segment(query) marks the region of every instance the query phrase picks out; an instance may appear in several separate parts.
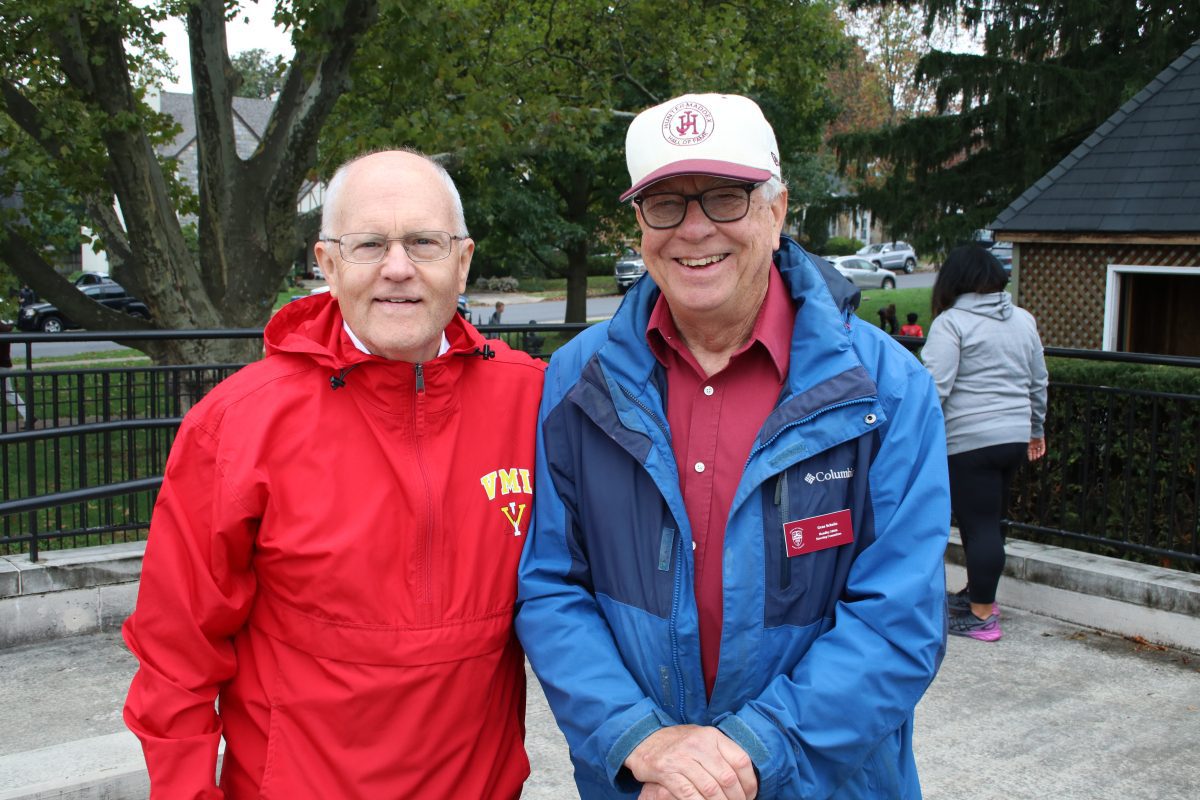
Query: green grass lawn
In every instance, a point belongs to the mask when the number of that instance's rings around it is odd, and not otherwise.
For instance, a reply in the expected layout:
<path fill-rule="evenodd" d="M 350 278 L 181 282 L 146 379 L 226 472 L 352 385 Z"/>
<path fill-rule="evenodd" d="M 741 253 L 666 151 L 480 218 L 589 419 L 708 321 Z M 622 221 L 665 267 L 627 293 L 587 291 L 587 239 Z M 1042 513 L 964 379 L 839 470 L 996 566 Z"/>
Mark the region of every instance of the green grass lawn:
<path fill-rule="evenodd" d="M 888 290 L 879 289 L 862 290 L 862 298 L 856 316 L 874 325 L 879 325 L 879 308 L 895 303 L 898 325 L 905 325 L 907 313 L 914 312 L 918 314 L 918 322 L 928 335 L 930 312 L 931 287 Z"/>

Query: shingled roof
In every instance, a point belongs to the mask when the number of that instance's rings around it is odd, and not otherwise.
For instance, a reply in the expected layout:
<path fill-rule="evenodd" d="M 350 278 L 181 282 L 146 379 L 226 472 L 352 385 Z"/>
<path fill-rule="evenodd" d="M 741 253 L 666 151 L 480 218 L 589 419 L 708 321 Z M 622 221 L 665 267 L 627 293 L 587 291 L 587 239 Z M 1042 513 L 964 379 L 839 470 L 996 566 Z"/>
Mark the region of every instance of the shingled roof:
<path fill-rule="evenodd" d="M 1121 234 L 1142 233 L 1200 233 L 1200 44 L 1199 40 L 1117 111 L 1070 154 L 1018 198 L 996 218 L 990 228 L 999 232 L 1076 232 Z"/>

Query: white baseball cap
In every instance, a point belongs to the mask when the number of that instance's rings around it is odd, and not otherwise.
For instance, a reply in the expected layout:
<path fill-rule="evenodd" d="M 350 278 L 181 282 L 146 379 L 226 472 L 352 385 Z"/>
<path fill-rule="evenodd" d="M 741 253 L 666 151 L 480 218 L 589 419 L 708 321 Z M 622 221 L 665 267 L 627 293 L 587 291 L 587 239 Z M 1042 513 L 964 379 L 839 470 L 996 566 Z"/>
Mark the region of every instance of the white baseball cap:
<path fill-rule="evenodd" d="M 632 186 L 619 197 L 622 203 L 654 182 L 679 175 L 699 174 L 761 183 L 773 177 L 782 179 L 777 145 L 773 130 L 754 101 L 742 96 L 719 94 L 686 94 L 641 112 L 629 126 L 626 141 L 626 156 Z"/>

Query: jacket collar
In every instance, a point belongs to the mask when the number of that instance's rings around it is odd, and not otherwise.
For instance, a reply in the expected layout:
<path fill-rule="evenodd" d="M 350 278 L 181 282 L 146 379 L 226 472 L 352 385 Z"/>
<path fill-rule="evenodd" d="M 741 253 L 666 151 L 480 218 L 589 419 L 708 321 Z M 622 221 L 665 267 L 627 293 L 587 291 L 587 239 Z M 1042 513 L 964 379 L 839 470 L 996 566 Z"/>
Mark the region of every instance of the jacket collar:
<path fill-rule="evenodd" d="M 344 328 L 344 321 L 336 300 L 326 292 L 287 303 L 270 321 L 264 332 L 266 356 L 286 354 L 308 359 L 317 365 L 328 380 L 325 387 L 337 389 L 356 384 L 367 388 L 365 396 L 372 404 L 388 412 L 405 412 L 410 405 L 407 401 L 418 389 L 416 365 L 409 362 L 391 360 L 364 352 L 356 347 Z M 450 349 L 421 366 L 421 379 L 430 415 L 450 410 L 457 405 L 456 383 L 466 364 L 477 359 L 486 361 L 487 342 L 480 333 L 455 313 L 445 331 Z"/>
<path fill-rule="evenodd" d="M 788 389 L 791 394 L 798 394 L 841 373 L 862 365 L 852 346 L 854 312 L 862 294 L 827 262 L 808 253 L 790 238 L 783 236 L 774 255 L 774 262 L 796 306 L 796 314 L 791 343 Z M 606 373 L 638 394 L 645 392 L 654 374 L 657 362 L 646 343 L 645 334 L 653 309 L 661 292 L 648 273 L 629 292 L 608 325 L 608 339 L 597 354 Z"/>

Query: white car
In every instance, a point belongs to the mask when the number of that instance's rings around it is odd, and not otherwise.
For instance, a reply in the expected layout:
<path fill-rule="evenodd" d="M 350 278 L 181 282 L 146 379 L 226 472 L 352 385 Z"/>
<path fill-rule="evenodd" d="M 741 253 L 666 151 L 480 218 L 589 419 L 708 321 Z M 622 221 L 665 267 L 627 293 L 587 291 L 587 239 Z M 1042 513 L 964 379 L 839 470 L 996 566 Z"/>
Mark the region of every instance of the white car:
<path fill-rule="evenodd" d="M 917 257 L 910 244 L 900 241 L 870 244 L 857 251 L 857 255 L 874 263 L 880 267 L 898 270 L 902 270 L 906 273 L 912 273 L 917 265 Z"/>
<path fill-rule="evenodd" d="M 839 272 L 858 287 L 868 289 L 894 289 L 896 285 L 896 274 L 890 270 L 883 268 L 857 255 L 832 257 L 827 258 Z"/>

